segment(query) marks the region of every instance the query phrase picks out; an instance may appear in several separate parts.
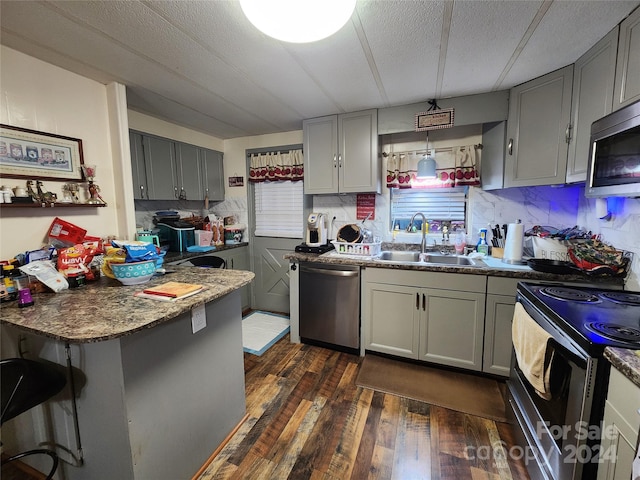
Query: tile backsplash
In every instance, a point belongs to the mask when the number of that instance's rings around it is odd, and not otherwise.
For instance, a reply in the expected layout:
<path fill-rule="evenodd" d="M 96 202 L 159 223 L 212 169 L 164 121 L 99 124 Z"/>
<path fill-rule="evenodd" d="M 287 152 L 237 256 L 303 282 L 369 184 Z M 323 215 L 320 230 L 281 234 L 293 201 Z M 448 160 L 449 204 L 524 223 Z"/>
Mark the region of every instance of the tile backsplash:
<path fill-rule="evenodd" d="M 154 228 L 153 217 L 155 216 L 155 212 L 163 210 L 171 210 L 178 211 L 181 217 L 186 217 L 194 215 L 204 217 L 213 214 L 219 218 L 234 215 L 238 218 L 238 223 L 248 225 L 248 212 L 246 199 L 234 197 L 221 202 L 211 203 L 208 210 L 203 209 L 201 201 L 153 201 L 135 200 L 136 225 L 148 229 Z"/>

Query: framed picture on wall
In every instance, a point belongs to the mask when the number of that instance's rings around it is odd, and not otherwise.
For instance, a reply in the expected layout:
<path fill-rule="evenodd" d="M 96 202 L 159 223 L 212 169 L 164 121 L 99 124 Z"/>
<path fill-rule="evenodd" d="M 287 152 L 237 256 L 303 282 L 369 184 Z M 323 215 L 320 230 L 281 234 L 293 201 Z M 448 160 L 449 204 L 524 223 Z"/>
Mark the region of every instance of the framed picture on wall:
<path fill-rule="evenodd" d="M 47 180 L 76 181 L 83 180 L 83 172 L 81 167 L 84 163 L 83 159 L 82 140 L 73 138 L 0 124 L 0 176 L 10 178 L 41 179 Z"/>

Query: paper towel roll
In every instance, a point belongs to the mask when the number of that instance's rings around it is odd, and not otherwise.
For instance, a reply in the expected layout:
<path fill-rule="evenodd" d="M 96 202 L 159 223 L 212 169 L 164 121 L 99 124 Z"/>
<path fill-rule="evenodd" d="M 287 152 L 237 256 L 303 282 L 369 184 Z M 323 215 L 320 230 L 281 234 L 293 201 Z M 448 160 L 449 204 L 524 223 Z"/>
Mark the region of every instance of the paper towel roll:
<path fill-rule="evenodd" d="M 521 223 L 510 223 L 508 227 L 506 240 L 503 258 L 503 262 L 508 263 L 522 263 L 522 258 L 524 235 L 524 225 Z"/>

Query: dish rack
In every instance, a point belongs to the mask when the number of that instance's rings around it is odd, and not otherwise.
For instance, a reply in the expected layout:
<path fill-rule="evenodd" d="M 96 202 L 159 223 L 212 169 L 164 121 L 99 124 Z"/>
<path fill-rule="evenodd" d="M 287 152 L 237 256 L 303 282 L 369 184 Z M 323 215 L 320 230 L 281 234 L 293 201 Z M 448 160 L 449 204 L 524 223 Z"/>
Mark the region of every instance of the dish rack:
<path fill-rule="evenodd" d="M 352 243 L 335 241 L 331 241 L 335 248 L 335 251 L 339 254 L 351 255 L 366 256 L 376 256 L 381 254 L 381 242 L 367 243 Z"/>

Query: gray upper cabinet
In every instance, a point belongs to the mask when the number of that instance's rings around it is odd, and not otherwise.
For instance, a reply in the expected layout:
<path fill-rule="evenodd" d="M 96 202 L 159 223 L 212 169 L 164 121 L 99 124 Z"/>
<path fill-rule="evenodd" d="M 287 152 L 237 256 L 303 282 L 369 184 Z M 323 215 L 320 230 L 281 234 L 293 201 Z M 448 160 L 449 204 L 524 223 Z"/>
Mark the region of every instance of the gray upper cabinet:
<path fill-rule="evenodd" d="M 504 184 L 504 164 L 506 144 L 506 138 L 507 122 L 505 121 L 486 123 L 482 125 L 482 143 L 481 172 L 482 190 L 494 190 L 503 188 Z"/>
<path fill-rule="evenodd" d="M 134 189 L 133 194 L 135 199 L 148 199 L 148 189 L 145 169 L 145 165 L 143 143 L 143 138 L 142 134 L 130 131 L 130 138 L 131 161 L 132 169 L 132 180 Z"/>
<path fill-rule="evenodd" d="M 143 136 L 143 143 L 148 189 L 148 199 L 153 200 L 158 200 L 177 199 L 179 194 L 175 150 L 173 141 L 159 137 L 147 136 Z"/>
<path fill-rule="evenodd" d="M 203 190 L 204 186 L 201 177 L 200 169 L 199 148 L 192 145 L 176 142 L 175 146 L 177 159 L 178 198 L 184 200 L 200 200 L 204 198 Z"/>
<path fill-rule="evenodd" d="M 200 159 L 200 165 L 203 182 L 204 196 L 212 201 L 223 201 L 225 192 L 224 185 L 223 162 L 223 156 L 222 152 L 202 148 L 199 149 Z"/>
<path fill-rule="evenodd" d="M 511 89 L 507 135 L 507 151 L 505 159 L 505 176 L 504 187 L 514 187 L 559 184 L 565 183 L 570 120 L 573 64 L 518 86 Z"/>
<path fill-rule="evenodd" d="M 316 118 L 303 121 L 304 174 L 304 188 L 306 194 L 332 194 L 339 193 L 380 192 L 381 182 L 380 160 L 378 152 L 377 109 Z"/>
<path fill-rule="evenodd" d="M 579 59 L 574 66 L 572 110 L 572 115 L 566 177 L 566 183 L 580 182 L 585 181 L 589 154 L 591 124 L 596 120 L 608 114 L 612 111 L 618 37 L 618 26 L 603 38 Z"/>
<path fill-rule="evenodd" d="M 209 200 L 220 201 L 224 200 L 223 168 L 223 156 L 221 152 L 134 131 L 130 131 L 130 141 L 134 199 L 157 200 L 202 200 L 208 197 Z"/>
<path fill-rule="evenodd" d="M 616 68 L 615 83 L 615 90 L 613 110 L 616 110 L 635 101 L 640 100 L 640 8 L 638 8 L 620 24 L 617 64 Z"/>

